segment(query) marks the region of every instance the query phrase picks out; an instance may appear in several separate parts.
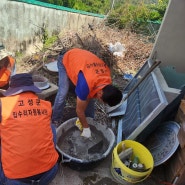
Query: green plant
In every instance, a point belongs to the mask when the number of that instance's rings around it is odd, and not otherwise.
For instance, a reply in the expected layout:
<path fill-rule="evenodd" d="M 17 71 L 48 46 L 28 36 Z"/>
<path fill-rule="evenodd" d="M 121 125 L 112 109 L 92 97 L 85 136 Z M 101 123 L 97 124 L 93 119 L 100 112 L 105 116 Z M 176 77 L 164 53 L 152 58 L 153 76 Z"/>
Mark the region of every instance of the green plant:
<path fill-rule="evenodd" d="M 50 37 L 47 37 L 44 43 L 43 42 L 44 46 L 42 47 L 47 48 L 48 48 L 53 45 L 58 38 L 57 35 L 54 35 Z"/>
<path fill-rule="evenodd" d="M 117 8 L 110 14 L 107 20 L 109 25 L 113 23 L 114 25 L 114 22 L 116 26 L 121 29 L 124 28 L 129 29 L 133 31 L 135 31 L 140 28 L 141 25 L 145 24 L 148 18 L 149 11 L 146 4 L 142 3 L 143 2 L 136 4 L 138 5 L 131 4 L 128 2 Z"/>
<path fill-rule="evenodd" d="M 148 21 L 152 21 L 159 22 L 162 20 L 168 3 L 168 0 L 158 0 L 158 3 L 146 3 L 146 1 L 142 0 L 138 1 L 129 0 L 125 1 L 122 1 L 122 3 L 118 3 L 111 12 L 107 18 L 107 25 L 111 26 L 115 26 L 119 28 L 120 29 L 128 29 L 132 31 L 137 33 L 148 34 L 150 33 L 148 29 L 147 30 Z"/>
<path fill-rule="evenodd" d="M 149 6 L 150 12 L 150 20 L 161 21 L 165 13 L 167 5 L 168 5 L 169 0 L 158 0 L 158 3 L 156 4 L 152 4 Z"/>
<path fill-rule="evenodd" d="M 19 51 L 16 51 L 15 54 L 16 59 L 17 58 L 21 58 L 23 55 L 23 53 Z"/>
<path fill-rule="evenodd" d="M 43 48 L 47 48 L 53 45 L 53 44 L 58 38 L 56 34 L 55 34 L 51 36 L 50 37 L 47 28 L 46 30 L 46 25 L 44 24 L 42 28 L 42 36 Z"/>
<path fill-rule="evenodd" d="M 46 28 L 46 25 L 43 25 L 42 29 L 41 27 L 42 33 L 42 41 L 44 45 L 47 40 L 49 36 L 48 32 Z"/>

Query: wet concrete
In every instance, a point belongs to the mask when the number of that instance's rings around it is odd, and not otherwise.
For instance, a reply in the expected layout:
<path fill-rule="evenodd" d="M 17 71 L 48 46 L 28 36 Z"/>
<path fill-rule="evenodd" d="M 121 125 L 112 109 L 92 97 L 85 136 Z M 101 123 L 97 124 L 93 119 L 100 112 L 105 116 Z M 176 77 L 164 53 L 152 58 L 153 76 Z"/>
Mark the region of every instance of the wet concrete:
<path fill-rule="evenodd" d="M 107 150 L 108 146 L 108 142 L 107 140 L 100 131 L 95 128 L 97 127 L 91 126 L 90 126 L 92 137 L 93 138 L 87 138 L 81 137 L 81 131 L 75 126 L 74 126 L 65 133 L 62 134 L 57 143 L 57 144 L 62 151 L 72 157 L 79 158 L 77 159 L 82 159 L 83 161 L 87 161 L 96 160 L 101 158 L 103 153 Z"/>

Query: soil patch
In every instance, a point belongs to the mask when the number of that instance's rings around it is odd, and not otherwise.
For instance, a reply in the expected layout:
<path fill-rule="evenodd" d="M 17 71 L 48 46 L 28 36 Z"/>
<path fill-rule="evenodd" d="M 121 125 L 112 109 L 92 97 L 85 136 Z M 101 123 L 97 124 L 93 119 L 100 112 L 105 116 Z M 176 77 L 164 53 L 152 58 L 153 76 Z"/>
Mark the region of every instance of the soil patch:
<path fill-rule="evenodd" d="M 25 72 L 36 73 L 40 74 L 49 79 L 50 82 L 58 86 L 58 73 L 49 71 L 48 71 L 44 65 L 52 61 L 55 61 L 58 55 L 61 51 L 66 50 L 73 48 L 80 48 L 88 50 L 92 52 L 102 59 L 110 67 L 113 83 L 115 85 L 121 90 L 125 90 L 124 89 L 128 82 L 128 81 L 123 78 L 124 74 L 135 74 L 140 68 L 148 58 L 153 45 L 153 43 L 149 42 L 146 38 L 131 32 L 124 30 L 118 30 L 107 27 L 103 24 L 101 24 L 91 29 L 84 30 L 77 32 L 70 30 L 66 33 L 62 33 L 58 36 L 58 40 L 49 48 L 44 48 L 41 52 L 41 50 L 31 56 L 27 56 L 23 58 L 17 60 L 17 73 Z M 67 120 L 71 118 L 76 117 L 75 106 L 76 103 L 75 96 L 69 94 L 67 98 L 63 121 Z M 110 124 L 110 120 L 105 113 L 105 105 L 96 102 L 95 115 L 95 120 L 102 121 L 102 124 Z M 114 44 L 117 42 L 119 42 L 124 46 L 125 50 L 122 57 L 116 56 L 109 50 L 110 43 Z M 48 99 L 53 105 L 55 94 Z"/>

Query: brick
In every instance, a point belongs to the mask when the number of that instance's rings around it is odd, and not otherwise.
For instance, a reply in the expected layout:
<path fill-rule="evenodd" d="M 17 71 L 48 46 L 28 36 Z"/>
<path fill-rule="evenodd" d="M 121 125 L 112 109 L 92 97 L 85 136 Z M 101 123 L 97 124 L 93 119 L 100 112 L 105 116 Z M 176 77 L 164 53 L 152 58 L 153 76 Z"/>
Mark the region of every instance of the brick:
<path fill-rule="evenodd" d="M 181 152 L 181 148 L 179 147 L 172 157 L 168 160 L 166 165 L 165 168 L 165 172 L 166 180 L 170 182 L 173 182 L 177 176 L 179 176 L 180 173 L 183 168 L 185 163 L 184 159 L 184 155 L 185 151 Z"/>
<path fill-rule="evenodd" d="M 177 138 L 178 136 L 179 143 L 182 149 L 183 148 L 185 147 L 185 123 L 181 123 L 183 124 L 180 124 L 181 126 L 178 133 Z"/>
<path fill-rule="evenodd" d="M 184 166 L 185 164 L 185 148 L 181 148 L 183 149 L 179 149 L 178 151 L 182 161 L 184 162 Z"/>
<path fill-rule="evenodd" d="M 185 165 L 181 170 L 178 176 L 176 177 L 174 182 L 172 182 L 176 185 L 184 185 L 185 183 Z"/>
<path fill-rule="evenodd" d="M 182 124 L 183 122 L 185 125 L 185 100 L 183 99 L 182 99 L 179 107 L 177 113 L 175 120 L 176 122 L 177 120 L 177 122 Z"/>
<path fill-rule="evenodd" d="M 37 94 L 39 98 L 44 99 L 45 99 L 57 93 L 58 89 L 58 85 L 57 87 L 56 85 L 52 83 L 48 83 L 50 84 L 50 88 L 43 90 L 42 91 L 42 92 Z"/>

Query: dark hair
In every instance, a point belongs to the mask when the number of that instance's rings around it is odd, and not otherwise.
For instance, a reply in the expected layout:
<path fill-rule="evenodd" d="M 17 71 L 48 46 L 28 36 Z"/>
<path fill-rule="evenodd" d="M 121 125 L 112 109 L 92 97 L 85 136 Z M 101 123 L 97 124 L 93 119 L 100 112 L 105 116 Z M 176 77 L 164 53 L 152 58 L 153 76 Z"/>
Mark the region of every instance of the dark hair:
<path fill-rule="evenodd" d="M 102 89 L 103 91 L 102 100 L 110 106 L 114 106 L 121 102 L 122 98 L 122 96 L 123 96 L 121 91 L 116 87 L 112 85 L 108 85 L 106 86 Z"/>

